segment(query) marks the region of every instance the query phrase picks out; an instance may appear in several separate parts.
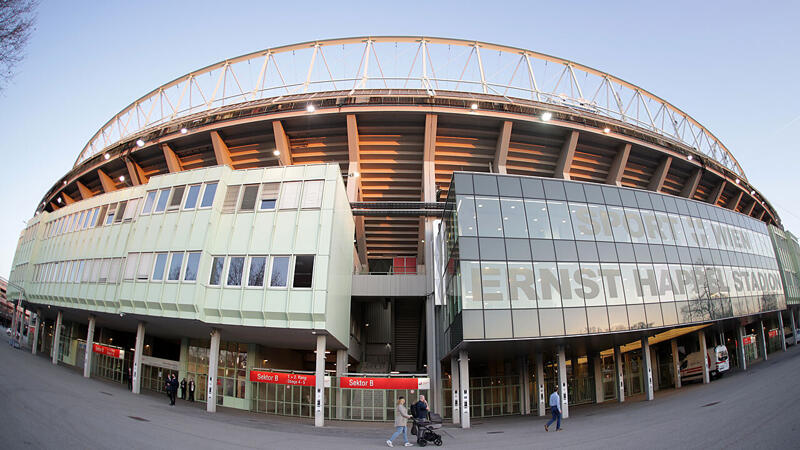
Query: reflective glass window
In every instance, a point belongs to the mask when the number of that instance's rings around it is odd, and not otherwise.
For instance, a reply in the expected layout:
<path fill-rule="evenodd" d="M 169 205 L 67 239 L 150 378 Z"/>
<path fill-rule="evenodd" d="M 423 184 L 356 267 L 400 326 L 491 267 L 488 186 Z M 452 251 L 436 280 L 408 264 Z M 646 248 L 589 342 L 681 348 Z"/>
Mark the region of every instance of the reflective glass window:
<path fill-rule="evenodd" d="M 661 244 L 662 240 L 660 234 L 656 217 L 654 212 L 649 210 L 642 210 L 640 211 L 645 228 L 645 232 L 648 242 L 652 244 Z"/>
<path fill-rule="evenodd" d="M 564 314 L 565 330 L 567 335 L 588 334 L 587 320 L 585 308 L 564 308 Z"/>
<path fill-rule="evenodd" d="M 155 208 L 154 212 L 163 212 L 166 208 L 168 199 L 169 199 L 170 190 L 168 187 L 167 189 L 163 189 L 159 191 L 159 196 Z"/>
<path fill-rule="evenodd" d="M 177 253 L 172 253 L 171 258 L 170 265 L 168 273 L 168 281 L 176 281 L 180 279 L 180 275 L 182 267 L 183 259 L 184 255 L 181 251 Z"/>
<path fill-rule="evenodd" d="M 528 235 L 524 205 L 522 200 L 512 199 L 501 199 L 500 201 L 503 219 L 503 224 L 504 234 L 506 238 L 527 238 Z"/>
<path fill-rule="evenodd" d="M 242 277 L 245 257 L 230 257 L 229 260 L 228 274 L 226 282 L 226 286 L 241 286 L 242 282 Z"/>
<path fill-rule="evenodd" d="M 588 321 L 588 329 L 589 333 L 601 333 L 608 332 L 609 330 L 608 312 L 606 307 L 587 307 L 586 310 Z"/>
<path fill-rule="evenodd" d="M 607 209 L 614 241 L 619 242 L 631 242 L 631 237 L 627 227 L 625 213 L 622 207 L 608 206 Z"/>
<path fill-rule="evenodd" d="M 580 240 L 594 240 L 593 230 L 589 213 L 588 207 L 586 204 L 574 203 L 569 203 L 569 206 L 575 239 Z"/>
<path fill-rule="evenodd" d="M 610 331 L 621 331 L 628 330 L 628 322 L 627 309 L 624 305 L 622 306 L 609 306 L 608 311 L 609 327 Z"/>
<path fill-rule="evenodd" d="M 475 205 L 473 197 L 461 195 L 457 195 L 456 198 L 457 209 L 456 214 L 457 216 L 459 236 L 477 236 L 477 218 L 475 210 Z"/>
<path fill-rule="evenodd" d="M 460 261 L 461 279 L 461 293 L 463 305 L 463 309 L 482 309 L 481 278 L 480 263 L 469 261 Z"/>
<path fill-rule="evenodd" d="M 652 264 L 638 264 L 637 266 L 641 282 L 640 283 L 644 301 L 646 303 L 659 302 L 658 287 L 658 283 L 656 274 Z"/>
<path fill-rule="evenodd" d="M 512 308 L 536 308 L 536 302 L 535 285 L 533 267 L 532 263 L 514 263 L 508 262 L 508 269 L 509 295 Z"/>
<path fill-rule="evenodd" d="M 508 297 L 507 270 L 506 263 L 494 262 L 481 262 L 481 278 L 483 305 L 485 309 L 505 309 L 510 308 L 509 295 Z"/>
<path fill-rule="evenodd" d="M 645 228 L 639 211 L 635 209 L 625 208 L 624 211 L 629 232 L 631 237 L 631 241 L 635 243 L 646 243 L 647 241 Z"/>
<path fill-rule="evenodd" d="M 561 289 L 562 305 L 565 307 L 573 307 L 584 306 L 583 291 L 579 266 L 577 263 L 559 263 L 557 264 Z"/>
<path fill-rule="evenodd" d="M 675 243 L 674 237 L 671 228 L 669 219 L 666 213 L 662 212 L 656 212 L 655 214 L 660 235 L 664 244 L 668 244 L 670 245 Z"/>
<path fill-rule="evenodd" d="M 658 282 L 658 289 L 660 300 L 661 302 L 674 301 L 675 299 L 674 285 L 671 273 L 667 264 L 655 264 L 654 267 L 656 278 Z"/>
<path fill-rule="evenodd" d="M 601 275 L 602 275 L 604 291 L 607 305 L 621 305 L 625 304 L 625 300 L 624 289 L 621 270 L 618 264 L 614 263 L 601 263 Z"/>
<path fill-rule="evenodd" d="M 501 219 L 499 199 L 495 198 L 481 197 L 475 197 L 479 236 L 496 237 L 503 237 L 502 218 Z"/>
<path fill-rule="evenodd" d="M 676 303 L 673 302 L 661 303 L 663 325 L 666 326 L 674 325 L 678 324 L 678 319 L 676 307 Z"/>
<path fill-rule="evenodd" d="M 314 261 L 314 255 L 296 255 L 295 260 L 293 282 L 292 287 L 297 288 L 311 288 L 312 286 Z"/>
<path fill-rule="evenodd" d="M 586 306 L 601 306 L 606 304 L 605 293 L 602 280 L 602 276 L 600 264 L 596 263 L 580 263 L 580 275 L 584 299 Z"/>
<path fill-rule="evenodd" d="M 540 308 L 561 307 L 561 300 L 560 287 L 556 263 L 546 262 L 535 262 L 534 267 L 536 282 L 537 301 Z"/>
<path fill-rule="evenodd" d="M 546 203 L 544 200 L 525 200 L 525 206 L 527 221 L 527 225 L 531 238 L 538 238 L 549 239 L 552 237 Z"/>
<path fill-rule="evenodd" d="M 187 263 L 184 275 L 184 281 L 193 281 L 197 280 L 197 275 L 201 253 L 199 252 L 192 252 L 188 254 Z"/>
<path fill-rule="evenodd" d="M 630 329 L 637 329 L 646 328 L 647 324 L 644 308 L 644 305 L 628 305 L 628 318 L 630 326 Z"/>
<path fill-rule="evenodd" d="M 272 256 L 272 265 L 270 281 L 270 287 L 286 287 L 288 282 L 289 272 L 289 256 Z"/>
<path fill-rule="evenodd" d="M 184 204 L 183 209 L 193 209 L 196 207 L 200 192 L 202 186 L 198 184 L 189 186 L 188 192 Z"/>
<path fill-rule="evenodd" d="M 626 301 L 627 304 L 635 304 L 643 302 L 640 280 L 636 264 L 620 264 L 620 266 Z"/>
<path fill-rule="evenodd" d="M 152 280 L 155 281 L 160 281 L 164 279 L 164 273 L 166 265 L 167 259 L 167 253 L 158 253 L 156 256 L 156 260 L 153 271 Z"/>
<path fill-rule="evenodd" d="M 614 241 L 613 232 L 608 213 L 605 206 L 591 204 L 588 206 L 592 225 L 593 235 L 597 241 Z"/>
<path fill-rule="evenodd" d="M 675 244 L 679 246 L 686 246 L 687 244 L 686 236 L 682 225 L 680 217 L 676 214 L 668 214 L 668 218 L 673 234 Z"/>
<path fill-rule="evenodd" d="M 548 210 L 553 239 L 573 239 L 573 232 L 568 208 L 566 202 L 551 201 L 547 201 Z"/>
<path fill-rule="evenodd" d="M 205 188 L 200 206 L 202 208 L 206 208 L 212 206 L 217 188 L 217 182 L 211 183 L 206 183 Z"/>
<path fill-rule="evenodd" d="M 209 285 L 217 286 L 221 284 L 221 279 L 225 258 L 221 256 L 214 256 L 212 262 L 210 276 L 209 281 Z"/>
<path fill-rule="evenodd" d="M 561 308 L 557 308 L 553 309 L 539 309 L 540 328 L 542 336 L 556 336 L 565 335 L 564 330 L 563 313 Z"/>

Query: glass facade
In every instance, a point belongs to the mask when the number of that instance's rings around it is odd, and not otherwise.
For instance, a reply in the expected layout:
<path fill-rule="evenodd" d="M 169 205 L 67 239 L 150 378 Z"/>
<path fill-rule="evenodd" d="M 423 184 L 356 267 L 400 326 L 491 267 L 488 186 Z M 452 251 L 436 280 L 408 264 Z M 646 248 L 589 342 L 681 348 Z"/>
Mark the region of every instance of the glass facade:
<path fill-rule="evenodd" d="M 447 269 L 445 274 L 451 346 L 462 340 L 500 339 L 592 334 L 694 323 L 784 309 L 786 301 L 777 261 L 766 224 L 750 217 L 697 201 L 639 190 L 560 180 L 485 174 L 454 173 L 442 227 L 447 241 Z"/>

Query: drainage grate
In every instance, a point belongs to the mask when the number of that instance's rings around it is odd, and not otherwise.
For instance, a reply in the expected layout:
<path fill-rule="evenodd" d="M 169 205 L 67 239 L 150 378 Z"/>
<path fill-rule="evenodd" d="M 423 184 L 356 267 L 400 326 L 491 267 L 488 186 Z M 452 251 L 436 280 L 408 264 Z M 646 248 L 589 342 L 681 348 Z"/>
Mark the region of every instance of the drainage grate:
<path fill-rule="evenodd" d="M 713 402 L 703 405 L 701 406 L 703 407 L 708 407 L 716 405 L 720 403 L 719 401 L 715 401 L 717 402 Z"/>
<path fill-rule="evenodd" d="M 127 416 L 130 418 L 138 421 L 145 422 L 149 422 L 149 420 L 141 417 L 135 416 Z"/>
<path fill-rule="evenodd" d="M 485 434 L 501 434 L 505 432 L 503 431 L 490 431 Z"/>
<path fill-rule="evenodd" d="M 102 391 L 99 392 L 102 394 L 104 394 L 109 396 L 113 396 L 113 394 L 108 392 Z"/>

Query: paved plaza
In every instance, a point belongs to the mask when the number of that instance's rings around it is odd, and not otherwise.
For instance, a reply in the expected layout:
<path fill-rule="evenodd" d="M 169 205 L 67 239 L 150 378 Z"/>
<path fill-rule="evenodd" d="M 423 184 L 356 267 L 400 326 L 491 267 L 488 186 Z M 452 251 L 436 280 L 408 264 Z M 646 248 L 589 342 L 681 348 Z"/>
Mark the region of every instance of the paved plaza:
<path fill-rule="evenodd" d="M 123 386 L 96 379 L 85 379 L 74 369 L 53 366 L 48 359 L 2 345 L 0 350 L 0 449 L 36 448 L 82 449 L 89 448 L 168 448 L 215 449 L 238 448 L 297 449 L 341 449 L 382 448 L 393 427 L 389 423 L 357 423 L 329 421 L 324 429 L 314 429 L 312 421 L 250 413 L 222 408 L 215 414 L 206 413 L 202 404 L 191 405 L 181 401 L 174 407 L 169 406 L 166 396 L 148 393 L 137 396 L 130 393 Z M 772 354 L 768 362 L 754 365 L 748 372 L 732 374 L 707 386 L 692 384 L 681 389 L 656 392 L 656 401 L 648 402 L 634 398 L 624 404 L 610 403 L 572 407 L 562 433 L 544 433 L 545 417 L 511 417 L 473 420 L 473 428 L 465 431 L 447 424 L 443 430 L 445 447 L 482 449 L 493 448 L 797 448 L 800 430 L 796 416 L 800 387 L 795 381 L 800 370 L 800 348 L 790 347 L 787 353 Z"/>

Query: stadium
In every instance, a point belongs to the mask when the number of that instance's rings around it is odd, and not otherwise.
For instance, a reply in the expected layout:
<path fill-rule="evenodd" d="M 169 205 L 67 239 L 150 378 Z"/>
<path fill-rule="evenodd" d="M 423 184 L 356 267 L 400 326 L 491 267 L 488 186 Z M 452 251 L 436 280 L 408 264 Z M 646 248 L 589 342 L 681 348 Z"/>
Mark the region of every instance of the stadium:
<path fill-rule="evenodd" d="M 23 344 L 63 365 L 140 390 L 163 390 L 163 377 L 170 373 L 197 382 L 197 397 L 212 412 L 219 406 L 323 420 L 392 420 L 395 396 L 428 393 L 433 409 L 467 428 L 474 417 L 545 413 L 547 392 L 556 385 L 565 405 L 624 400 L 627 394 L 653 399 L 657 390 L 681 387 L 687 355 L 725 346 L 732 366 L 741 371 L 796 342 L 795 318 L 800 301 L 797 241 L 724 144 L 690 115 L 639 86 L 578 63 L 528 50 L 481 42 L 429 37 L 354 37 L 301 43 L 259 51 L 213 64 L 155 88 L 109 119 L 80 150 L 74 165 L 46 192 L 20 238 L 9 281 L 8 299 L 21 302 Z M 717 369 L 705 363 L 697 374 L 706 383 Z"/>

